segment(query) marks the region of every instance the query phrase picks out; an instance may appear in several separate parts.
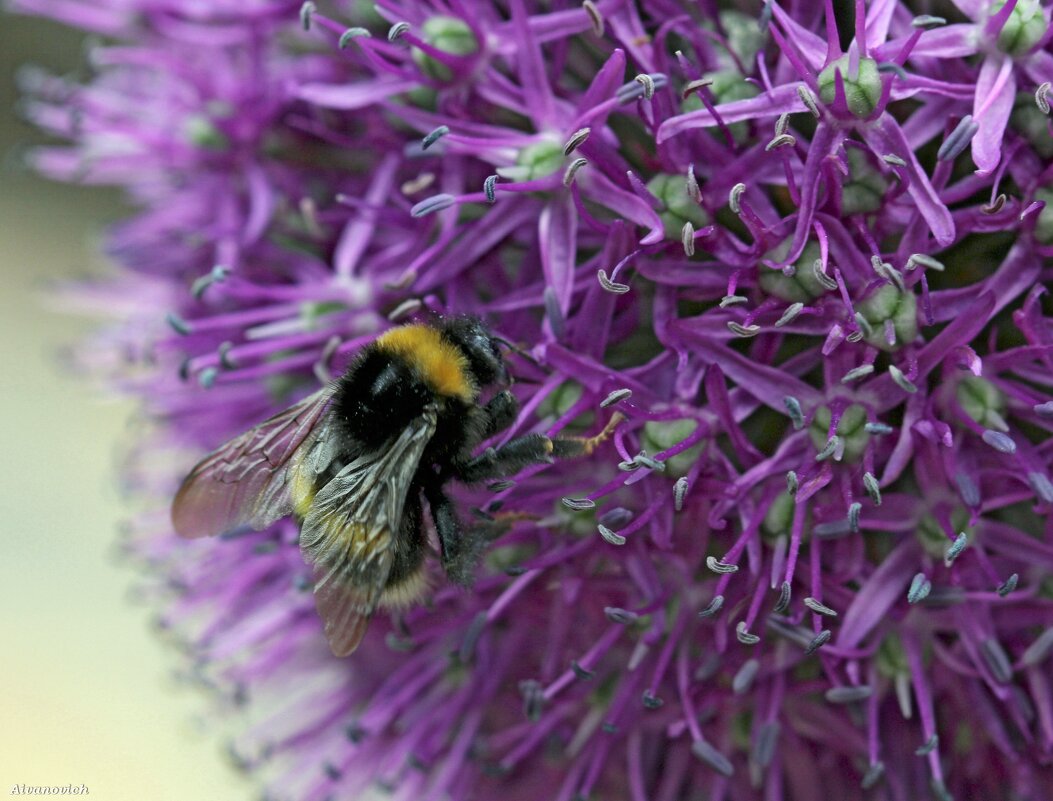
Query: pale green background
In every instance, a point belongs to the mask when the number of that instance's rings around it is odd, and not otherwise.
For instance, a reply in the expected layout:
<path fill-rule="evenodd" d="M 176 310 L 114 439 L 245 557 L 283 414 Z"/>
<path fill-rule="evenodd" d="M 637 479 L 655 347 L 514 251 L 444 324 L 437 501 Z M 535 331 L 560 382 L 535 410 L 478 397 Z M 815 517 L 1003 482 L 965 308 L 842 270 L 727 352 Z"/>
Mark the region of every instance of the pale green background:
<path fill-rule="evenodd" d="M 15 120 L 13 70 L 18 63 L 35 62 L 71 70 L 81 57 L 79 36 L 53 25 L 0 14 L 0 155 L 5 156 L 0 178 L 0 574 L 0 797 L 8 796 L 15 784 L 86 784 L 94 801 L 238 801 L 258 797 L 250 782 L 226 765 L 218 733 L 203 721 L 207 705 L 202 695 L 176 685 L 169 675 L 178 660 L 149 630 L 149 612 L 129 599 L 134 571 L 115 562 L 112 551 L 122 507 L 115 486 L 115 458 L 133 403 L 107 401 L 63 369 L 56 356 L 61 346 L 87 336 L 93 323 L 46 310 L 49 282 L 83 274 L 94 262 L 102 223 L 122 214 L 113 192 L 46 184 L 11 169 L 13 144 L 27 141 L 33 132 Z"/>

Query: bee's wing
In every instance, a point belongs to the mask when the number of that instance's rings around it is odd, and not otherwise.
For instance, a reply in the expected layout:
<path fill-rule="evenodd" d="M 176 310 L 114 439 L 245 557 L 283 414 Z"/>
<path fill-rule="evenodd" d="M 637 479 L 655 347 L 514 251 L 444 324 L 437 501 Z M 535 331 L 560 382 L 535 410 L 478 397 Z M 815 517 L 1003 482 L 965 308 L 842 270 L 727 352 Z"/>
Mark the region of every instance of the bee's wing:
<path fill-rule="evenodd" d="M 176 531 L 182 536 L 190 538 L 215 535 L 246 525 L 258 530 L 264 528 L 292 511 L 293 502 L 290 496 L 290 470 L 297 469 L 313 442 L 324 439 L 327 406 L 332 394 L 331 388 L 325 388 L 270 418 L 247 432 L 225 444 L 199 462 L 183 482 L 173 501 L 172 521 Z"/>
<path fill-rule="evenodd" d="M 334 655 L 345 656 L 356 650 L 386 584 L 393 558 L 394 540 L 400 526 L 407 495 L 424 450 L 436 428 L 436 408 L 431 405 L 384 450 L 366 452 L 347 465 L 316 494 L 302 526 L 300 541 L 302 555 L 313 570 L 316 607 L 325 625 L 326 635 Z"/>

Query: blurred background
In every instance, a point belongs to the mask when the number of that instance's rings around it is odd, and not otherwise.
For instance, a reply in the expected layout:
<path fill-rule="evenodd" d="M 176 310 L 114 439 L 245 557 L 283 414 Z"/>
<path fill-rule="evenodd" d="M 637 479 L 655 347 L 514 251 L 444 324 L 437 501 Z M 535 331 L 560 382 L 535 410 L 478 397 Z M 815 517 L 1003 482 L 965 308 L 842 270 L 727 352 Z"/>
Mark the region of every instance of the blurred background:
<path fill-rule="evenodd" d="M 76 70 L 83 60 L 83 36 L 51 23 L 0 13 L 0 355 L 0 394 L 2 462 L 0 496 L 0 793 L 9 796 L 17 785 L 85 785 L 97 801 L 245 800 L 257 796 L 250 782 L 227 764 L 219 735 L 207 720 L 205 696 L 177 684 L 170 675 L 177 658 L 149 629 L 150 612 L 131 601 L 135 572 L 117 562 L 113 546 L 123 509 L 116 487 L 116 458 L 135 406 L 130 401 L 107 398 L 62 367 L 61 348 L 88 336 L 98 321 L 72 318 L 48 306 L 49 284 L 106 270 L 100 252 L 102 229 L 125 212 L 115 191 L 45 183 L 18 166 L 20 152 L 42 138 L 18 118 L 15 76 L 20 65 L 36 64 L 61 73 Z"/>

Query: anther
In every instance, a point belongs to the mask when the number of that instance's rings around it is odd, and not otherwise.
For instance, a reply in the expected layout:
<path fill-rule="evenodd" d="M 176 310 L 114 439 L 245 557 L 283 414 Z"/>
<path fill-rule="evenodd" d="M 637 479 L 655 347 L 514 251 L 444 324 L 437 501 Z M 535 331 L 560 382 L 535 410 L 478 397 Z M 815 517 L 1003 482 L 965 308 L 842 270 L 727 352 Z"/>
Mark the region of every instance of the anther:
<path fill-rule="evenodd" d="M 1012 679 L 1013 671 L 1008 656 L 998 640 L 989 637 L 981 643 L 981 650 L 989 669 L 997 681 L 1002 684 L 1008 684 Z"/>
<path fill-rule="evenodd" d="M 207 288 L 214 283 L 221 283 L 229 276 L 229 269 L 219 265 L 215 265 L 209 273 L 196 279 L 191 286 L 191 293 L 195 299 L 200 299 Z"/>
<path fill-rule="evenodd" d="M 612 545 L 620 546 L 626 544 L 626 538 L 618 534 L 603 524 L 598 525 L 598 530 L 603 539 L 607 542 Z"/>
<path fill-rule="evenodd" d="M 487 490 L 494 493 L 502 492 L 515 486 L 517 482 L 510 480 L 501 480 L 487 485 Z"/>
<path fill-rule="evenodd" d="M 694 172 L 693 165 L 689 165 L 687 170 L 686 189 L 688 195 L 695 203 L 701 203 L 702 199 L 701 190 Z"/>
<path fill-rule="evenodd" d="M 310 30 L 313 16 L 317 10 L 317 5 L 313 2 L 305 2 L 301 5 L 299 13 L 300 20 L 303 30 L 308 31 Z"/>
<path fill-rule="evenodd" d="M 861 785 L 862 789 L 868 790 L 875 786 L 880 780 L 884 774 L 885 767 L 883 762 L 878 761 L 870 766 L 862 778 Z"/>
<path fill-rule="evenodd" d="M 823 449 L 818 452 L 816 456 L 816 461 L 824 461 L 835 454 L 841 442 L 841 438 L 836 434 L 830 437 Z"/>
<path fill-rule="evenodd" d="M 710 555 L 706 560 L 707 567 L 712 571 L 719 574 L 728 574 L 737 572 L 739 570 L 739 566 L 734 564 L 729 564 L 717 559 Z"/>
<path fill-rule="evenodd" d="M 813 275 L 819 284 L 828 290 L 834 290 L 838 288 L 837 282 L 824 271 L 821 259 L 815 259 L 812 264 L 812 269 Z"/>
<path fill-rule="evenodd" d="M 784 133 L 773 138 L 765 147 L 765 151 L 769 152 L 777 148 L 787 146 L 792 146 L 796 144 L 796 138 L 789 134 Z"/>
<path fill-rule="evenodd" d="M 650 690 L 645 690 L 641 699 L 644 707 L 650 710 L 654 710 L 659 708 L 665 703 L 662 699 L 652 694 Z"/>
<path fill-rule="evenodd" d="M 625 104 L 638 99 L 644 95 L 645 91 L 644 83 L 639 79 L 643 76 L 638 76 L 634 80 L 623 85 L 615 92 L 615 98 L 621 104 Z M 663 88 L 668 85 L 668 77 L 664 74 L 657 73 L 648 76 L 652 81 L 652 91 Z"/>
<path fill-rule="evenodd" d="M 918 389 L 916 385 L 912 383 L 896 365 L 890 364 L 888 370 L 890 375 L 895 383 L 904 391 L 911 394 L 917 393 Z"/>
<path fill-rule="evenodd" d="M 519 690 L 524 700 L 524 714 L 530 721 L 536 721 L 540 718 L 544 702 L 544 697 L 541 685 L 538 681 L 531 679 L 519 681 Z"/>
<path fill-rule="evenodd" d="M 413 206 L 410 211 L 412 217 L 419 218 L 445 209 L 455 204 L 457 198 L 450 194 L 442 193 L 423 200 Z"/>
<path fill-rule="evenodd" d="M 919 15 L 913 19 L 911 23 L 912 27 L 927 30 L 946 25 L 946 19 L 938 16 L 928 15 Z"/>
<path fill-rule="evenodd" d="M 655 80 L 651 75 L 646 73 L 635 76 L 634 80 L 643 87 L 643 98 L 649 102 L 653 97 L 655 89 Z"/>
<path fill-rule="evenodd" d="M 675 482 L 673 490 L 674 494 L 674 510 L 678 512 L 682 511 L 684 502 L 689 486 L 687 478 L 682 476 Z"/>
<path fill-rule="evenodd" d="M 797 398 L 793 396 L 784 396 L 783 401 L 793 425 L 794 430 L 800 430 L 805 426 L 805 421 L 802 408 Z"/>
<path fill-rule="evenodd" d="M 484 193 L 489 203 L 494 203 L 496 199 L 495 187 L 499 176 L 495 175 L 489 175 L 484 182 Z"/>
<path fill-rule="evenodd" d="M 586 681 L 590 680 L 595 677 L 595 672 L 588 670 L 580 665 L 576 660 L 571 662 L 571 668 L 575 675 L 579 680 Z"/>
<path fill-rule="evenodd" d="M 1016 444 L 1007 434 L 991 429 L 987 429 L 982 433 L 982 438 L 985 443 L 1002 453 L 1009 454 L 1015 453 L 1016 449 Z"/>
<path fill-rule="evenodd" d="M 781 327 L 786 325 L 793 321 L 801 312 L 804 308 L 804 303 L 800 302 L 795 302 L 788 307 L 779 319 L 775 322 L 775 327 Z"/>
<path fill-rule="evenodd" d="M 1022 664 L 1029 667 L 1037 665 L 1044 661 L 1045 659 L 1053 649 L 1053 626 L 1045 630 L 1024 652 L 1021 657 Z"/>
<path fill-rule="evenodd" d="M 394 42 L 401 38 L 411 27 L 409 23 L 405 21 L 399 21 L 392 25 L 388 31 L 387 38 L 389 42 Z"/>
<path fill-rule="evenodd" d="M 1053 419 L 1053 401 L 1048 401 L 1043 403 L 1034 405 L 1033 410 L 1036 414 L 1043 418 L 1049 419 Z"/>
<path fill-rule="evenodd" d="M 904 159 L 897 155 L 890 153 L 881 156 L 882 161 L 892 166 L 904 167 L 908 164 Z"/>
<path fill-rule="evenodd" d="M 908 603 L 913 605 L 925 599 L 930 594 L 932 587 L 931 583 L 927 578 L 924 573 L 919 572 L 913 578 L 907 594 Z"/>
<path fill-rule="evenodd" d="M 873 328 L 869 320 L 860 312 L 856 312 L 854 318 L 863 336 L 869 339 L 873 334 Z"/>
<path fill-rule="evenodd" d="M 799 480 L 795 471 L 791 470 L 786 473 L 787 493 L 792 496 L 796 495 L 799 485 Z"/>
<path fill-rule="evenodd" d="M 628 285 L 611 281 L 604 269 L 597 270 L 597 278 L 602 288 L 609 292 L 616 294 L 624 294 L 630 291 L 630 287 Z"/>
<path fill-rule="evenodd" d="M 451 131 L 447 125 L 440 125 L 429 133 L 422 139 L 421 146 L 421 150 L 427 150 L 434 144 Z"/>
<path fill-rule="evenodd" d="M 564 174 L 562 181 L 565 187 L 569 187 L 575 180 L 577 172 L 588 164 L 588 160 L 580 157 L 573 161 L 568 166 Z"/>
<path fill-rule="evenodd" d="M 214 384 L 218 374 L 218 370 L 214 367 L 207 367 L 201 371 L 198 377 L 199 383 L 204 389 L 210 389 Z"/>
<path fill-rule="evenodd" d="M 869 422 L 864 425 L 864 429 L 867 433 L 877 435 L 886 435 L 892 433 L 894 429 L 886 424 L 879 422 Z"/>
<path fill-rule="evenodd" d="M 918 756 L 926 756 L 937 748 L 939 740 L 938 735 L 939 734 L 933 733 L 931 737 L 922 745 L 915 750 L 915 754 Z"/>
<path fill-rule="evenodd" d="M 338 41 L 338 45 L 340 49 L 346 49 L 350 44 L 353 39 L 361 37 L 371 37 L 372 35 L 367 29 L 360 27 L 350 27 L 342 33 Z"/>
<path fill-rule="evenodd" d="M 1037 497 L 1043 502 L 1048 504 L 1053 503 L 1053 484 L 1045 473 L 1034 471 L 1028 473 L 1028 479 Z"/>
<path fill-rule="evenodd" d="M 979 126 L 973 119 L 971 115 L 965 115 L 952 132 L 938 148 L 937 159 L 943 161 L 955 158 L 962 153 L 972 140 L 978 130 Z"/>
<path fill-rule="evenodd" d="M 590 20 L 593 34 L 597 37 L 602 37 L 604 33 L 604 19 L 600 11 L 592 0 L 583 0 L 582 6 Z"/>
<path fill-rule="evenodd" d="M 981 206 L 980 211 L 987 215 L 992 215 L 996 214 L 1003 209 L 1007 201 L 1006 195 L 1004 193 L 1000 193 L 995 199 L 988 204 Z"/>
<path fill-rule="evenodd" d="M 740 295 L 725 295 L 719 303 L 719 308 L 726 308 L 730 306 L 748 302 L 748 298 Z"/>
<path fill-rule="evenodd" d="M 732 688 L 734 693 L 741 695 L 749 690 L 760 667 L 760 662 L 756 659 L 751 658 L 744 663 L 736 673 L 733 679 Z"/>
<path fill-rule="evenodd" d="M 736 637 L 740 643 L 751 646 L 757 644 L 760 640 L 760 636 L 750 633 L 748 630 L 745 621 L 740 621 L 736 627 Z"/>
<path fill-rule="evenodd" d="M 561 498 L 563 506 L 575 511 L 582 511 L 592 509 L 596 507 L 596 503 L 592 499 L 586 498 L 577 499 L 568 497 Z"/>
<path fill-rule="evenodd" d="M 949 566 L 962 552 L 966 547 L 968 543 L 968 538 L 965 532 L 961 532 L 951 544 L 947 548 L 945 555 L 945 564 Z"/>
<path fill-rule="evenodd" d="M 696 740 L 692 745 L 691 749 L 693 754 L 709 767 L 724 777 L 730 778 L 734 773 L 734 768 L 729 759 L 718 751 L 710 744 L 704 740 Z"/>
<path fill-rule="evenodd" d="M 760 326 L 756 325 L 749 325 L 745 326 L 735 321 L 727 322 L 727 327 L 734 333 L 739 336 L 745 338 L 749 338 L 754 336 L 761 331 Z"/>
<path fill-rule="evenodd" d="M 394 308 L 387 316 L 388 320 L 395 322 L 402 320 L 416 312 L 423 307 L 423 302 L 417 298 L 411 298 L 404 301 Z"/>
<path fill-rule="evenodd" d="M 693 224 L 689 221 L 685 221 L 681 233 L 681 239 L 682 245 L 685 255 L 689 258 L 693 256 L 695 252 L 695 245 L 694 238 L 695 232 Z"/>
<path fill-rule="evenodd" d="M 565 144 L 563 150 L 564 155 L 568 156 L 587 140 L 591 132 L 590 128 L 586 127 L 573 132 Z"/>
<path fill-rule="evenodd" d="M 839 614 L 834 610 L 812 597 L 807 597 L 803 600 L 803 604 L 814 612 L 824 616 L 835 617 Z"/>
<path fill-rule="evenodd" d="M 832 638 L 832 632 L 828 629 L 822 629 L 811 641 L 805 649 L 805 655 L 808 656 L 812 654 Z"/>
<path fill-rule="evenodd" d="M 169 312 L 165 317 L 167 324 L 178 334 L 182 336 L 186 336 L 192 333 L 191 326 L 181 317 L 173 312 Z"/>
<path fill-rule="evenodd" d="M 790 114 L 786 113 L 782 113 L 776 120 L 774 131 L 776 137 L 786 134 L 788 130 Z"/>
<path fill-rule="evenodd" d="M 845 374 L 841 379 L 841 383 L 846 384 L 864 377 L 873 373 L 875 369 L 873 365 L 869 364 L 865 364 L 852 369 Z"/>
<path fill-rule="evenodd" d="M 1000 597 L 1006 597 L 1016 589 L 1019 581 L 1019 576 L 1017 573 L 1013 573 L 995 590 Z"/>
<path fill-rule="evenodd" d="M 936 259 L 926 254 L 920 253 L 915 253 L 910 255 L 905 264 L 906 271 L 914 271 L 919 265 L 926 268 L 941 272 L 945 271 L 945 265 Z"/>
<path fill-rule="evenodd" d="M 740 199 L 746 190 L 747 186 L 743 183 L 738 183 L 729 191 L 729 206 L 732 212 L 736 214 L 741 214 Z"/>
<path fill-rule="evenodd" d="M 717 614 L 723 606 L 724 598 L 722 595 L 718 595 L 713 598 L 708 606 L 699 612 L 698 616 L 701 618 L 708 618 Z"/>
<path fill-rule="evenodd" d="M 871 472 L 866 472 L 862 479 L 864 487 L 868 495 L 875 506 L 880 506 L 882 501 L 879 483 L 877 478 Z"/>
<path fill-rule="evenodd" d="M 606 408 L 632 397 L 632 390 L 626 388 L 622 388 L 613 391 L 606 396 L 600 403 L 600 408 Z"/>
<path fill-rule="evenodd" d="M 629 625 L 637 621 L 639 617 L 636 613 L 623 609 L 615 607 L 606 607 L 604 610 L 605 615 L 611 622 L 622 625 Z"/>
<path fill-rule="evenodd" d="M 684 85 L 681 93 L 682 98 L 686 99 L 695 92 L 712 85 L 714 80 L 707 78 L 702 78 L 690 81 Z"/>
<path fill-rule="evenodd" d="M 831 688 L 825 692 L 824 697 L 829 703 L 844 704 L 852 703 L 868 699 L 872 695 L 873 691 L 871 687 L 866 685 L 862 686 L 851 686 L 835 687 Z"/>
<path fill-rule="evenodd" d="M 860 527 L 860 517 L 862 508 L 862 504 L 858 502 L 854 502 L 849 506 L 848 513 L 848 520 L 849 528 L 852 533 L 859 533 Z"/>
<path fill-rule="evenodd" d="M 792 588 L 789 581 L 783 581 L 780 587 L 780 593 L 779 598 L 772 610 L 772 614 L 784 614 L 788 609 L 790 604 Z"/>
<path fill-rule="evenodd" d="M 1035 101 L 1037 106 L 1043 114 L 1050 114 L 1050 104 L 1048 98 L 1051 88 L 1051 83 L 1047 81 L 1040 84 L 1035 91 Z"/>
<path fill-rule="evenodd" d="M 815 94 L 806 86 L 802 84 L 797 86 L 797 94 L 810 113 L 817 119 L 821 117 Z"/>

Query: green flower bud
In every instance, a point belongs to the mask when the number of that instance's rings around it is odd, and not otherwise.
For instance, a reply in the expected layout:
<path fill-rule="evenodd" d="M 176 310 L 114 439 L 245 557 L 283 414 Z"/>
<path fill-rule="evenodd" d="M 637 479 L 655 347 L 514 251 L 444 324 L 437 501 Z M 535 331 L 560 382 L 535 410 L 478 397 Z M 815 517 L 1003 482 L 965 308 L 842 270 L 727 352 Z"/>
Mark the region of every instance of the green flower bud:
<path fill-rule="evenodd" d="M 648 181 L 647 188 L 665 207 L 659 213 L 666 237 L 673 240 L 680 241 L 684 224 L 690 221 L 696 230 L 709 225 L 709 219 L 705 210 L 689 196 L 687 189 L 687 180 L 685 175 L 658 173 Z"/>
<path fill-rule="evenodd" d="M 893 285 L 885 284 L 872 293 L 855 308 L 871 325 L 873 330 L 867 340 L 871 345 L 886 351 L 895 350 L 913 341 L 918 336 L 917 317 L 917 303 L 915 295 L 911 292 L 902 293 Z M 885 329 L 886 320 L 892 321 L 896 337 L 895 345 L 890 346 L 886 338 Z"/>
<path fill-rule="evenodd" d="M 215 151 L 227 151 L 230 146 L 230 140 L 215 124 L 209 117 L 202 115 L 194 115 L 189 117 L 184 121 L 183 128 L 184 135 L 190 143 L 201 149 Z"/>
<path fill-rule="evenodd" d="M 562 167 L 564 160 L 562 146 L 557 142 L 550 140 L 546 140 L 526 146 L 519 151 L 516 165 L 512 167 L 505 167 L 497 168 L 496 173 L 506 179 L 516 181 L 526 181 L 538 179 L 548 176 L 556 172 Z"/>
<path fill-rule="evenodd" d="M 762 32 L 756 16 L 751 16 L 735 10 L 719 11 L 719 18 L 721 26 L 725 32 L 728 44 L 731 50 L 742 64 L 751 65 L 755 63 L 756 57 L 765 44 L 766 34 Z"/>
<path fill-rule="evenodd" d="M 979 376 L 967 376 L 959 382 L 956 392 L 957 400 L 969 417 L 988 428 L 1003 431 L 1007 429 L 1004 417 L 1006 405 L 1004 395 L 990 382 Z"/>
<path fill-rule="evenodd" d="M 307 325 L 308 329 L 313 329 L 320 319 L 328 315 L 344 311 L 349 308 L 346 304 L 336 301 L 328 301 L 316 302 L 312 301 L 303 303 L 300 308 L 300 315 Z"/>
<path fill-rule="evenodd" d="M 840 72 L 842 76 L 848 109 L 856 118 L 867 118 L 875 109 L 882 95 L 882 84 L 877 62 L 870 58 L 859 58 L 858 73 L 854 75 L 849 74 L 849 57 L 847 53 L 829 64 L 818 76 L 818 82 L 821 100 L 828 105 L 834 102 L 836 94 L 836 84 L 835 73 Z"/>
<path fill-rule="evenodd" d="M 926 552 L 935 559 L 942 561 L 952 541 L 934 516 L 926 513 L 920 520 L 916 531 L 916 535 Z M 967 542 L 971 545 L 975 536 L 975 530 L 968 527 L 969 513 L 964 507 L 955 507 L 951 513 L 951 525 L 955 532 L 964 532 L 967 536 Z"/>
<path fill-rule="evenodd" d="M 906 654 L 899 636 L 894 633 L 889 633 L 880 644 L 876 656 L 876 666 L 880 674 L 889 679 L 893 679 L 898 675 L 909 673 L 909 665 Z"/>
<path fill-rule="evenodd" d="M 779 270 L 774 270 L 761 266 L 759 284 L 766 293 L 787 301 L 807 303 L 828 291 L 815 276 L 813 265 L 820 255 L 819 246 L 811 240 L 805 247 L 801 255 L 794 265 L 795 271 L 792 276 L 787 276 Z M 768 257 L 775 261 L 780 261 L 779 250 L 785 255 L 791 240 L 787 239 L 782 245 L 769 253 Z"/>
<path fill-rule="evenodd" d="M 1019 0 L 1002 28 L 997 41 L 998 48 L 1009 55 L 1016 57 L 1026 54 L 1040 41 L 1045 34 L 1048 26 L 1038 0 Z M 1002 10 L 1006 4 L 1005 0 L 1001 0 L 993 5 L 989 13 L 992 17 Z"/>
<path fill-rule="evenodd" d="M 713 82 L 709 87 L 717 105 L 748 99 L 757 96 L 760 90 L 751 83 L 747 82 L 736 68 L 709 73 L 703 76 Z M 736 144 L 743 144 L 748 136 L 749 127 L 747 122 L 737 122 L 727 125 Z M 700 110 L 705 107 L 697 93 L 693 93 L 681 102 L 681 114 Z"/>
<path fill-rule="evenodd" d="M 864 153 L 857 148 L 847 148 L 849 167 L 849 179 L 845 182 L 842 194 L 842 208 L 845 215 L 873 212 L 881 208 L 883 198 L 888 189 L 888 183 L 880 173 L 872 167 Z"/>
<path fill-rule="evenodd" d="M 787 493 L 780 493 L 769 508 L 762 523 L 762 529 L 763 533 L 773 538 L 790 533 L 792 526 L 795 509 L 795 499 Z"/>
<path fill-rule="evenodd" d="M 844 411 L 834 432 L 844 441 L 843 462 L 854 462 L 859 459 L 869 441 L 870 435 L 865 429 L 866 419 L 866 411 L 860 404 L 853 404 Z M 829 428 L 832 417 L 829 407 L 823 406 L 816 410 L 809 432 L 814 445 L 819 452 L 827 446 L 829 439 Z"/>
<path fill-rule="evenodd" d="M 452 55 L 465 56 L 476 53 L 479 49 L 479 44 L 470 27 L 462 19 L 446 16 L 436 16 L 428 19 L 421 27 L 421 39 L 436 49 Z M 413 48 L 411 52 L 413 60 L 427 77 L 440 81 L 450 81 L 453 76 L 448 67 L 417 48 Z"/>
<path fill-rule="evenodd" d="M 1053 159 L 1053 137 L 1049 136 L 1048 127 L 1049 117 L 1037 107 L 1034 93 L 1022 92 L 1017 94 L 1010 120 L 1011 127 L 1023 135 L 1040 156 L 1045 159 Z"/>
<path fill-rule="evenodd" d="M 1043 187 L 1035 190 L 1034 201 L 1045 202 L 1045 206 L 1039 213 L 1035 230 L 1035 239 L 1043 245 L 1053 244 L 1053 187 Z"/>
<path fill-rule="evenodd" d="M 682 419 L 673 421 L 649 421 L 645 424 L 641 441 L 642 447 L 651 456 L 675 446 L 693 434 L 698 426 L 698 421 L 691 419 Z M 701 442 L 666 460 L 665 474 L 672 478 L 678 478 L 686 474 L 699 457 L 702 449 Z"/>
<path fill-rule="evenodd" d="M 572 408 L 582 397 L 583 389 L 581 385 L 574 381 L 564 381 L 539 404 L 538 413 L 543 417 L 560 417 Z"/>

